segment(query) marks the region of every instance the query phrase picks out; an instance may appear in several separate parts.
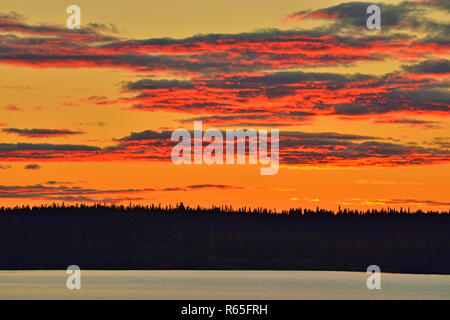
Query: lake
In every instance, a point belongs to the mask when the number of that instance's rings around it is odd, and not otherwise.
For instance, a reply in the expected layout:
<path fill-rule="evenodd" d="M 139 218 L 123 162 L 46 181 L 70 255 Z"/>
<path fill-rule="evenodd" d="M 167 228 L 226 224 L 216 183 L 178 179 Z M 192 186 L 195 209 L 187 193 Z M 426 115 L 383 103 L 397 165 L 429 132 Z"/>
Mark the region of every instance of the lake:
<path fill-rule="evenodd" d="M 367 274 L 362 272 L 298 271 L 180 271 L 175 270 L 159 271 L 115 271 L 81 270 L 81 290 L 67 290 L 65 281 L 69 275 L 63 271 L 0 271 L 0 299 L 196 299 L 230 300 L 249 299 L 404 299 L 450 299 L 450 275 L 387 274 L 381 273 L 381 290 L 369 290 L 366 286 Z"/>

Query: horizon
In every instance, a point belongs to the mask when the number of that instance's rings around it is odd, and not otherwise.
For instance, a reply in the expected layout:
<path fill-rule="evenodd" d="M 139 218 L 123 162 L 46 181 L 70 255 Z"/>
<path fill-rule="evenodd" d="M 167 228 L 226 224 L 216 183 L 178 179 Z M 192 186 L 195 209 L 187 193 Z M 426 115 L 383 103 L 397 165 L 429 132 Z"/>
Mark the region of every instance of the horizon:
<path fill-rule="evenodd" d="M 143 210 L 147 211 L 158 210 L 167 211 L 180 210 L 185 212 L 190 211 L 196 212 L 198 211 L 217 212 L 229 214 L 235 214 L 239 213 L 250 214 L 288 215 L 331 214 L 336 215 L 340 214 L 375 215 L 389 214 L 420 215 L 436 214 L 443 215 L 450 215 L 450 208 L 448 211 L 442 210 L 425 210 L 418 208 L 412 211 L 410 207 L 392 207 L 370 208 L 362 209 L 340 206 L 335 209 L 320 208 L 318 205 L 314 208 L 306 207 L 293 207 L 286 209 L 277 210 L 276 208 L 241 206 L 243 207 L 234 207 L 231 205 L 223 205 L 219 206 L 215 205 L 207 206 L 185 206 L 183 202 L 172 204 L 152 203 L 142 204 L 122 203 L 118 204 L 114 203 L 101 203 L 63 202 L 56 202 L 52 203 L 43 203 L 39 205 L 19 205 L 7 207 L 0 206 L 0 211 L 46 210 L 49 209 L 98 209 Z"/>

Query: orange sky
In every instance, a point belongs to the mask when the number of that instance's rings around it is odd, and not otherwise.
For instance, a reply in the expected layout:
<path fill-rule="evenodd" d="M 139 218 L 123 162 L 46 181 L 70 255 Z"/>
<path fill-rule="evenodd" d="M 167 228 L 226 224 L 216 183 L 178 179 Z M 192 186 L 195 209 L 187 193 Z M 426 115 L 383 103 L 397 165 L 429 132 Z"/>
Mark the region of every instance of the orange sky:
<path fill-rule="evenodd" d="M 0 206 L 58 202 L 175 203 L 198 205 L 260 206 L 269 208 L 320 207 L 378 208 L 384 206 L 450 210 L 449 53 L 447 9 L 442 1 L 409 2 L 391 1 L 382 5 L 382 30 L 367 30 L 360 2 L 344 5 L 339 1 L 316 1 L 312 4 L 296 1 L 129 1 L 125 2 L 77 1 L 82 15 L 81 31 L 70 31 L 65 28 L 66 7 L 73 2 L 5 0 L 0 3 L 0 177 Z M 259 165 L 174 165 L 170 160 L 170 132 L 178 128 L 193 129 L 193 119 L 203 119 L 203 128 L 263 128 L 280 130 L 280 171 L 274 176 L 260 176 Z"/>

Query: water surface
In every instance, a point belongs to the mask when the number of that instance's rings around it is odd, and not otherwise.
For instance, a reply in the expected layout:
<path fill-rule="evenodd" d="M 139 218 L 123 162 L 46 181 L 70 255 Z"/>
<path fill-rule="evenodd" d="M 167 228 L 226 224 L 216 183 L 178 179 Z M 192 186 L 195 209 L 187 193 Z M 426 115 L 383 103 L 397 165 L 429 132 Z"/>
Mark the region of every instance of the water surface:
<path fill-rule="evenodd" d="M 67 290 L 66 285 L 67 275 L 64 269 L 60 271 L 0 271 L 0 299 L 215 299 L 232 300 L 247 299 L 450 299 L 450 275 L 381 274 L 381 290 L 369 290 L 366 286 L 368 274 L 361 272 L 297 271 L 178 271 L 174 270 L 164 271 L 115 271 L 81 270 L 81 290 Z"/>

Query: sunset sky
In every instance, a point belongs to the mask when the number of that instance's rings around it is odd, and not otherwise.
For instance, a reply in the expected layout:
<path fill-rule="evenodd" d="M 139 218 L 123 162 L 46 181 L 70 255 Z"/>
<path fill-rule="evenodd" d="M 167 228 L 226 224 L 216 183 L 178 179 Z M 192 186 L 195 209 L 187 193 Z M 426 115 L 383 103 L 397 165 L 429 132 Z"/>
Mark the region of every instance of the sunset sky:
<path fill-rule="evenodd" d="M 382 7 L 381 30 L 368 30 L 366 8 L 373 2 L 231 0 L 102 1 L 2 0 L 0 9 L 0 206 L 48 204 L 53 202 L 80 203 L 155 204 L 224 205 L 262 207 L 282 209 L 291 207 L 358 208 L 404 207 L 439 210 L 450 210 L 450 60 L 449 0 L 375 2 Z M 202 120 L 204 128 L 280 129 L 280 170 L 275 176 L 261 176 L 260 165 L 176 165 L 171 162 L 171 133 L 178 128 L 193 130 L 193 120 Z M 71 3 L 81 7 L 81 30 L 66 29 L 67 8 Z"/>

